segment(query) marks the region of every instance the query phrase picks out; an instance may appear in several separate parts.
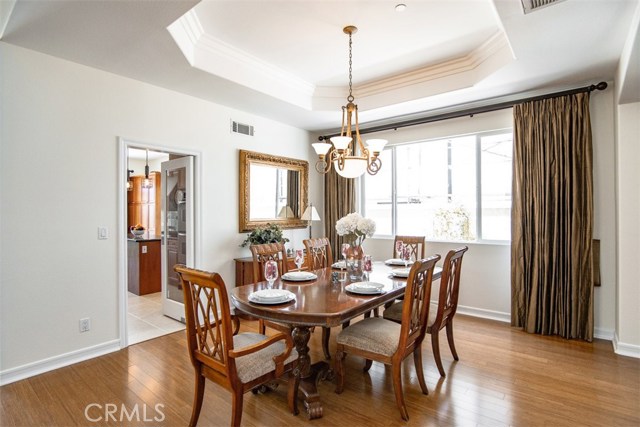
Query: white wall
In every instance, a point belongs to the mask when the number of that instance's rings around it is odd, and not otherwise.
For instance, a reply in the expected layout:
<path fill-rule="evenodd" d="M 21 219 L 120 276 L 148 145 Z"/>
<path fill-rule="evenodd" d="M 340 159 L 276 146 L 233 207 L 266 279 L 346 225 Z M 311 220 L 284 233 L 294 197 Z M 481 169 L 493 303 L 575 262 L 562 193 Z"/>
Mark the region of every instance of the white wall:
<path fill-rule="evenodd" d="M 639 261 L 640 245 L 640 102 L 618 105 L 617 169 L 618 203 L 618 280 L 616 334 L 615 341 L 616 351 L 622 354 L 640 357 L 640 286 L 640 265 Z"/>
<path fill-rule="evenodd" d="M 238 233 L 238 148 L 304 159 L 309 159 L 309 134 L 300 129 L 191 97 L 0 42 L 2 89 L 2 146 L 0 171 L 2 256 L 1 264 L 0 367 L 4 377 L 35 362 L 74 357 L 78 351 L 114 344 L 118 340 L 117 223 L 117 196 L 118 138 L 202 152 L 201 228 L 202 248 L 199 267 L 220 272 L 229 287 L 235 285 L 233 258 L 248 255 L 248 249 L 238 247 L 246 235 Z M 229 133 L 230 118 L 255 125 L 256 137 Z M 79 334 L 78 319 L 91 317 L 91 332 Z M 97 226 L 107 226 L 111 232 L 110 240 L 97 240 Z M 286 232 L 299 245 L 307 229 Z M 311 199 L 319 203 L 318 180 L 312 178 Z"/>
<path fill-rule="evenodd" d="M 601 266 L 602 286 L 595 289 L 595 331 L 597 337 L 612 339 L 615 325 L 615 286 L 616 282 L 615 263 L 615 170 L 613 89 L 607 91 L 591 93 L 591 113 L 594 155 L 594 201 L 595 217 L 594 238 L 601 239 Z M 510 319 L 510 245 L 472 244 L 463 243 L 470 246 L 463 263 L 463 284 L 460 291 L 460 312 L 507 321 Z M 512 112 L 510 109 L 489 113 L 379 133 L 375 136 L 389 139 L 390 144 L 474 132 L 478 130 L 488 130 L 512 127 Z M 391 257 L 393 241 L 389 239 L 367 239 L 364 249 L 376 259 L 382 260 Z M 440 253 L 444 257 L 449 250 L 462 245 L 454 243 L 428 242 L 427 253 Z"/>
<path fill-rule="evenodd" d="M 618 261 L 617 265 L 616 324 L 616 333 L 614 339 L 614 346 L 616 353 L 640 358 L 640 281 L 640 265 L 639 261 L 640 245 L 640 161 L 640 93 L 639 86 L 640 62 L 639 58 L 640 34 L 640 3 L 637 4 L 629 33 L 618 64 L 616 79 L 618 83 L 616 87 L 616 145 L 617 149 L 616 160 L 617 195 L 616 199 L 617 217 L 617 249 Z"/>

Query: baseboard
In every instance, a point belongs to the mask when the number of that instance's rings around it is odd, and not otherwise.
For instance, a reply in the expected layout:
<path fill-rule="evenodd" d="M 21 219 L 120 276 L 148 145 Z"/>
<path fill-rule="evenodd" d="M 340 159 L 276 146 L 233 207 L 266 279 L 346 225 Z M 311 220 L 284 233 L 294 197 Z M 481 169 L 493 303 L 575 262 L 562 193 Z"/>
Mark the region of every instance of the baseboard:
<path fill-rule="evenodd" d="M 636 358 L 640 358 L 640 345 L 629 344 L 620 342 L 616 331 L 613 338 L 613 344 L 614 352 L 619 355 L 632 357 Z"/>
<path fill-rule="evenodd" d="M 605 328 L 601 328 L 595 327 L 594 330 L 594 338 L 607 340 L 609 341 L 613 341 L 614 337 L 614 330 Z"/>
<path fill-rule="evenodd" d="M 502 322 L 510 323 L 511 319 L 510 313 L 501 312 L 471 307 L 466 306 L 458 305 L 457 309 L 457 313 L 474 317 L 482 318 L 486 319 L 495 320 Z"/>
<path fill-rule="evenodd" d="M 0 385 L 4 385 L 57 369 L 80 362 L 120 350 L 120 340 L 118 339 L 100 344 L 45 359 L 2 371 L 0 373 Z"/>

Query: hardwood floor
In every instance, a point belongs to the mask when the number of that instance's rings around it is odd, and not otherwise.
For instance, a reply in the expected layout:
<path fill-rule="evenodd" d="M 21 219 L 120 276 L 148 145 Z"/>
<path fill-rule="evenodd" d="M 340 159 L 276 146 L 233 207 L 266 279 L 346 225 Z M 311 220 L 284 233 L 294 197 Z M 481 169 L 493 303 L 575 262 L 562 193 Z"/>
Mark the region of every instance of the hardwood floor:
<path fill-rule="evenodd" d="M 334 383 L 324 382 L 319 386 L 324 406 L 324 417 L 310 422 L 302 411 L 296 418 L 287 411 L 285 384 L 266 394 L 245 394 L 243 426 L 280 426 L 287 425 L 344 426 L 446 426 L 450 425 L 517 426 L 640 426 L 640 360 L 616 355 L 608 341 L 596 340 L 593 344 L 527 334 L 501 323 L 457 315 L 455 325 L 456 345 L 461 361 L 454 363 L 448 350 L 444 333 L 441 339 L 441 350 L 447 377 L 441 380 L 433 360 L 428 341 L 423 344 L 424 365 L 429 394 L 422 396 L 411 357 L 403 364 L 403 381 L 410 421 L 403 422 L 396 407 L 389 370 L 376 362 L 367 375 L 362 373 L 363 359 L 347 355 L 345 389 L 342 395 L 334 394 Z M 1 387 L 0 426 L 81 426 L 98 425 L 155 426 L 187 426 L 191 410 L 194 375 L 187 355 L 184 331 L 131 346 L 124 350 Z M 208 381 L 199 426 L 227 426 L 231 418 L 231 394 Z M 315 332 L 310 345 L 313 361 L 322 357 L 321 333 Z M 256 331 L 256 322 L 243 322 L 243 330 Z M 110 417 L 104 410 L 114 411 Z"/>

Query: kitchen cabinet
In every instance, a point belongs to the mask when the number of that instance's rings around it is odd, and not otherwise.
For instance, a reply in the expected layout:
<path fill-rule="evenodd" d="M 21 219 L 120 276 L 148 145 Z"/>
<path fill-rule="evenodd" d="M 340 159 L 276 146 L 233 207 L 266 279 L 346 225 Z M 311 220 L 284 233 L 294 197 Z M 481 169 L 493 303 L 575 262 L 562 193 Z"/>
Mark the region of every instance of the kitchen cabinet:
<path fill-rule="evenodd" d="M 144 226 L 146 231 L 151 235 L 160 234 L 160 230 L 161 222 L 160 218 L 161 214 L 161 176 L 160 172 L 150 172 L 149 176 L 152 186 L 149 188 L 143 188 L 144 176 L 131 176 L 132 186 L 132 190 L 127 192 L 127 198 L 128 206 L 127 233 L 131 227 L 140 224 Z"/>

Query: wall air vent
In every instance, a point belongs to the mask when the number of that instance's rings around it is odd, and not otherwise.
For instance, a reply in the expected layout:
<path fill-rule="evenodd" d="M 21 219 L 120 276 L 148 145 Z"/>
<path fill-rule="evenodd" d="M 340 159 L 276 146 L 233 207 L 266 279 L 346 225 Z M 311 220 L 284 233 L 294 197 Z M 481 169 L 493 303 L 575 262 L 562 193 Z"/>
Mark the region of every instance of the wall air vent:
<path fill-rule="evenodd" d="M 565 0 L 521 0 L 522 6 L 523 6 L 523 10 L 525 14 L 533 12 L 545 7 L 547 7 L 561 2 Z"/>
<path fill-rule="evenodd" d="M 250 125 L 239 123 L 235 121 L 232 121 L 231 131 L 234 133 L 245 134 L 243 135 L 253 136 L 254 134 L 254 127 Z"/>

